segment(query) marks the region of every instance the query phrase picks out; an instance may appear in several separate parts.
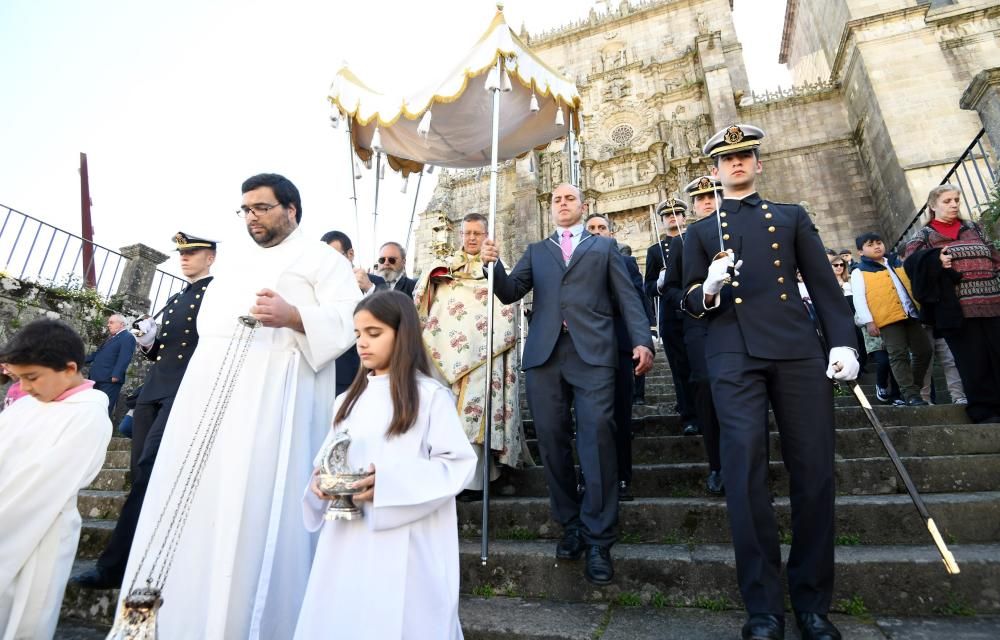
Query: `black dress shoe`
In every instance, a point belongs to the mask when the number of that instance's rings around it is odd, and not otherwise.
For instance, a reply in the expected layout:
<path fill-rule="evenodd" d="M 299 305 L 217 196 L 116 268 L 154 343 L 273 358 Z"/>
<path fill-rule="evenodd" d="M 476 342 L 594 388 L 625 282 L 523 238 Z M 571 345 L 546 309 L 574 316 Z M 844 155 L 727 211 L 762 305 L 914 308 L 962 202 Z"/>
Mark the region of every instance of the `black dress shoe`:
<path fill-rule="evenodd" d="M 557 559 L 566 560 L 575 560 L 580 558 L 584 551 L 586 546 L 579 531 L 577 530 L 566 530 L 556 548 L 556 555 Z"/>
<path fill-rule="evenodd" d="M 79 587 L 87 589 L 107 589 L 120 588 L 124 577 L 118 576 L 114 576 L 99 567 L 95 567 L 71 578 L 70 583 Z"/>
<path fill-rule="evenodd" d="M 590 545 L 587 550 L 587 555 L 585 569 L 585 578 L 591 583 L 600 586 L 610 584 L 614 575 L 613 567 L 610 554 L 610 549 L 599 545 Z"/>
<path fill-rule="evenodd" d="M 842 637 L 839 631 L 828 619 L 826 615 L 815 613 L 797 613 L 795 617 L 801 634 L 802 640 L 841 640 Z"/>
<path fill-rule="evenodd" d="M 473 490 L 465 489 L 456 496 L 456 500 L 460 502 L 472 502 L 481 501 L 483 497 L 483 492 L 480 490 Z"/>
<path fill-rule="evenodd" d="M 685 436 L 694 436 L 700 434 L 700 427 L 693 423 L 691 423 L 684 426 L 682 433 Z"/>
<path fill-rule="evenodd" d="M 784 640 L 784 617 L 772 614 L 751 614 L 743 626 L 740 637 L 744 640 Z"/>
<path fill-rule="evenodd" d="M 723 496 L 725 493 L 724 484 L 721 472 L 722 471 L 714 470 L 710 472 L 710 474 L 706 482 L 706 488 L 709 493 L 716 496 Z"/>
<path fill-rule="evenodd" d="M 619 481 L 619 488 L 618 499 L 620 502 L 627 501 L 633 501 L 634 498 L 630 491 L 629 485 L 624 481 Z"/>

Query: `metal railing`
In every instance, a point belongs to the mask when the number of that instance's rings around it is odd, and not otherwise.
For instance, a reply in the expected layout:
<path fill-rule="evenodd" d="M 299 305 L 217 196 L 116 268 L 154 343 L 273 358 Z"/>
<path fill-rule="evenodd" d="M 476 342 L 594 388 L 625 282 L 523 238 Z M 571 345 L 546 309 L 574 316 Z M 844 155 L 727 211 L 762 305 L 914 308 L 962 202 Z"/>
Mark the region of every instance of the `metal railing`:
<path fill-rule="evenodd" d="M 129 259 L 120 253 L 97 244 L 5 205 L 0 205 L 0 214 L 3 218 L 0 230 L 0 268 L 8 276 L 42 285 L 69 288 L 93 288 L 105 301 L 116 293 L 124 269 Z M 150 292 L 151 312 L 185 284 L 185 280 L 157 269 Z"/>
<path fill-rule="evenodd" d="M 990 155 L 983 144 L 985 129 L 981 129 L 959 158 L 938 184 L 952 184 L 960 188 L 963 194 L 961 201 L 968 217 L 973 220 L 978 220 L 981 212 L 987 205 L 1000 177 L 993 168 Z M 893 245 L 896 249 L 915 232 L 914 227 L 929 217 L 926 202 L 918 211 Z"/>

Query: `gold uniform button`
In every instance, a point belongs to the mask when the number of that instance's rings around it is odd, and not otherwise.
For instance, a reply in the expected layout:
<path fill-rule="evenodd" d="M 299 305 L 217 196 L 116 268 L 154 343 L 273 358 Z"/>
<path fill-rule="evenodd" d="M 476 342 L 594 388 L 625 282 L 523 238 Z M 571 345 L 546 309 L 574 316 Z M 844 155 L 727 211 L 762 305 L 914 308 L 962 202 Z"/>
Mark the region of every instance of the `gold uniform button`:
<path fill-rule="evenodd" d="M 187 343 L 186 342 L 182 342 L 181 345 L 183 347 L 187 346 Z"/>
<path fill-rule="evenodd" d="M 781 260 L 779 259 L 780 260 L 775 260 L 774 263 L 773 263 L 775 267 L 780 267 L 781 265 Z"/>
<path fill-rule="evenodd" d="M 773 243 L 771 246 L 771 248 L 775 250 L 779 249 L 779 243 Z"/>
<path fill-rule="evenodd" d="M 718 215 L 720 215 L 720 217 L 724 218 L 728 215 L 727 214 L 726 212 L 722 212 Z"/>
<path fill-rule="evenodd" d="M 202 289 L 202 291 L 205 291 L 207 288 L 207 286 L 203 286 Z"/>
<path fill-rule="evenodd" d="M 779 276 L 778 279 L 777 278 L 779 284 L 783 284 L 785 280 L 783 276 Z"/>
<path fill-rule="evenodd" d="M 737 297 L 734 301 L 737 304 L 742 304 L 742 298 Z"/>
<path fill-rule="evenodd" d="M 773 217 L 771 213 L 766 213 L 764 217 L 766 218 L 764 219 L 770 219 Z"/>
<path fill-rule="evenodd" d="M 187 320 L 190 321 L 192 320 L 192 317 L 187 317 Z"/>
<path fill-rule="evenodd" d="M 181 354 L 177 355 L 178 359 L 183 359 L 183 355 Z"/>
<path fill-rule="evenodd" d="M 776 230 L 777 229 L 773 226 L 769 226 L 768 229 L 769 232 L 774 233 Z"/>
<path fill-rule="evenodd" d="M 731 283 L 733 287 L 739 287 L 740 285 L 739 281 L 734 281 Z"/>
<path fill-rule="evenodd" d="M 196 294 L 195 298 L 198 299 L 200 298 L 200 294 Z"/>
<path fill-rule="evenodd" d="M 192 304 L 191 303 L 190 308 L 195 308 L 195 306 L 196 305 Z"/>
<path fill-rule="evenodd" d="M 183 332 L 186 334 L 190 333 L 190 330 L 187 330 L 187 329 Z"/>
<path fill-rule="evenodd" d="M 157 361 L 162 360 L 162 356 L 158 356 L 157 359 Z"/>
<path fill-rule="evenodd" d="M 172 309 L 171 309 L 167 312 L 170 314 L 171 314 L 175 311 Z"/>
<path fill-rule="evenodd" d="M 730 235 L 728 234 L 724 234 L 723 236 L 723 240 L 728 240 L 730 239 Z"/>
<path fill-rule="evenodd" d="M 788 298 L 787 294 L 783 293 L 780 295 L 780 299 L 783 301 L 787 300 Z"/>
<path fill-rule="evenodd" d="M 761 205 L 763 210 L 767 210 L 768 209 L 768 205 L 766 203 Z"/>
<path fill-rule="evenodd" d="M 725 222 L 721 223 L 721 226 L 724 228 L 728 226 L 728 222 Z"/>
<path fill-rule="evenodd" d="M 163 324 L 168 325 L 170 324 L 170 321 L 168 320 Z"/>
<path fill-rule="evenodd" d="M 177 304 L 179 303 L 179 299 L 175 299 L 173 302 L 173 304 Z"/>

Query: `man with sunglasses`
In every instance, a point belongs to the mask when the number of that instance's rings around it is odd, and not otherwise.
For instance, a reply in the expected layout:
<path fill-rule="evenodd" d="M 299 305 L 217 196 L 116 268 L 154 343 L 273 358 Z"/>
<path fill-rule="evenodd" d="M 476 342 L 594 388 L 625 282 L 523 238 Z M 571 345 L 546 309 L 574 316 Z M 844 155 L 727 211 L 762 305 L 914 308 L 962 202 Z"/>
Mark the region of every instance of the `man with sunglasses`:
<path fill-rule="evenodd" d="M 309 574 L 315 538 L 303 528 L 300 501 L 313 469 L 312 457 L 319 448 L 331 424 L 335 384 L 334 359 L 354 344 L 353 312 L 361 293 L 348 259 L 308 236 L 299 227 L 303 209 L 299 192 L 293 183 L 278 174 L 259 174 L 242 184 L 242 205 L 236 213 L 253 243 L 246 243 L 243 260 L 227 262 L 202 300 L 197 320 L 199 343 L 179 388 L 150 481 L 126 573 L 122 598 L 130 585 L 142 585 L 153 569 L 142 559 L 163 542 L 156 523 L 185 519 L 183 535 L 174 550 L 157 622 L 161 638 L 189 637 L 193 630 L 205 638 L 290 638 Z M 183 462 L 207 425 L 217 428 L 211 455 L 199 470 Z M 230 348 L 241 317 L 250 314 L 259 321 L 247 350 L 237 354 Z M 193 501 L 178 504 L 173 489 L 178 483 L 199 482 Z M 210 402 L 218 385 L 233 384 L 227 405 Z M 195 309 L 177 309 L 164 329 L 173 333 L 176 318 L 187 318 Z M 243 359 L 237 378 L 231 374 L 236 358 Z"/>
<path fill-rule="evenodd" d="M 379 276 L 385 280 L 385 284 L 376 286 L 376 290 L 390 289 L 402 292 L 412 297 L 416 284 L 416 280 L 407 277 L 405 273 L 405 265 L 406 257 L 405 250 L 401 244 L 390 241 L 382 245 L 377 263 L 375 268 Z"/>

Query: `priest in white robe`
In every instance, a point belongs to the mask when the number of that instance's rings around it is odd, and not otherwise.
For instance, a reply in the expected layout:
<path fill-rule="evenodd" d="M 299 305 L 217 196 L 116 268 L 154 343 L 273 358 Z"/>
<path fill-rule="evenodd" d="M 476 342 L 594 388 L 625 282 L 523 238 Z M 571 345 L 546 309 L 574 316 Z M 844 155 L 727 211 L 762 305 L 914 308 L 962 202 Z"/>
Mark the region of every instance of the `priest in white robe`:
<path fill-rule="evenodd" d="M 370 376 L 368 385 L 346 419 L 336 427 L 337 432 L 349 429 L 348 467 L 362 469 L 374 464 L 376 478 L 373 502 L 362 501 L 363 519 L 348 521 L 323 521 L 328 502 L 318 499 L 307 487 L 303 503 L 304 519 L 309 531 L 322 530 L 294 640 L 311 640 L 325 638 L 397 640 L 462 640 L 458 615 L 460 570 L 455 495 L 464 487 L 476 468 L 476 457 L 457 414 L 453 394 L 439 382 L 418 373 L 419 411 L 414 423 L 405 434 L 386 438 L 386 429 L 394 414 L 388 374 Z M 337 409 L 347 395 L 337 398 Z M 314 463 L 318 469 L 321 463 L 319 455 Z"/>
<path fill-rule="evenodd" d="M 50 398 L 23 397 L 0 413 L 0 640 L 43 640 L 53 638 L 66 584 L 71 571 L 80 536 L 81 518 L 77 508 L 77 493 L 91 482 L 102 467 L 112 430 L 107 411 L 108 397 L 78 375 L 75 385 Z M 21 383 L 36 395 L 41 384 Z M 73 334 L 79 344 L 80 366 L 84 357 L 82 341 Z M 63 325 L 52 320 L 32 322 Z M 72 334 L 72 329 L 63 324 L 65 331 Z M 42 333 L 50 335 L 53 328 Z"/>
<path fill-rule="evenodd" d="M 149 578 L 149 560 L 142 562 L 145 550 L 162 547 L 164 530 L 177 518 L 188 517 L 162 591 L 163 603 L 158 615 L 159 637 L 174 640 L 210 638 L 280 640 L 292 636 L 315 547 L 315 537 L 303 528 L 301 518 L 301 489 L 310 477 L 312 457 L 324 439 L 331 420 L 335 385 L 334 359 L 354 344 L 353 310 L 361 296 L 349 261 L 320 242 L 306 238 L 298 226 L 302 209 L 297 190 L 285 177 L 264 173 L 244 182 L 242 212 L 254 243 L 251 256 L 237 264 L 223 262 L 211 289 L 206 292 L 197 320 L 200 341 L 177 395 L 150 483 L 125 576 L 121 599 Z M 255 333 L 191 507 L 181 507 L 169 495 L 215 382 L 222 375 L 224 355 L 240 316 L 249 312 L 264 323 Z M 172 330 L 168 317 L 159 331 Z"/>

